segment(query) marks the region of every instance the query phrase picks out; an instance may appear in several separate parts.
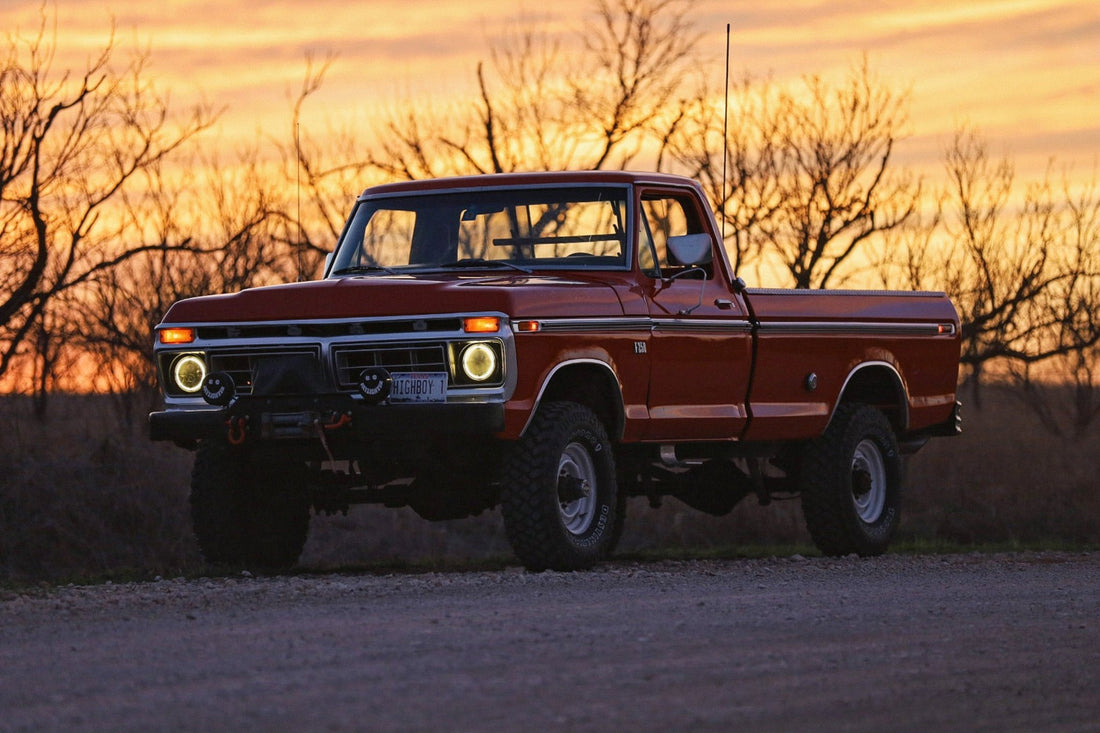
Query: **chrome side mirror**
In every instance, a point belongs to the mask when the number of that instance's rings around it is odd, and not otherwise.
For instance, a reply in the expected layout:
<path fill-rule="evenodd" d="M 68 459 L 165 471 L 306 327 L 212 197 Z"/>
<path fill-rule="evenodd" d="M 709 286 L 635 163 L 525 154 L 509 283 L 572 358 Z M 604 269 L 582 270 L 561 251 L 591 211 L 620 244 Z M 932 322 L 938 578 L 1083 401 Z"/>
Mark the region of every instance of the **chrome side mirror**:
<path fill-rule="evenodd" d="M 713 242 L 711 236 L 705 232 L 692 234 L 669 236 L 667 240 L 667 248 L 677 263 L 687 266 L 693 266 L 705 264 L 711 262 Z"/>

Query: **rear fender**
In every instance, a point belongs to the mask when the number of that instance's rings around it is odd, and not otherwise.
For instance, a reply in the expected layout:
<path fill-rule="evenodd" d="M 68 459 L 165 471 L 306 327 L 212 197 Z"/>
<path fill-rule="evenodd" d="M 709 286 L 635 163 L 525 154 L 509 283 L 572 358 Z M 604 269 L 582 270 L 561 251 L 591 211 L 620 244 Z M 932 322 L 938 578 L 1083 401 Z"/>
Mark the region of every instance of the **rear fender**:
<path fill-rule="evenodd" d="M 909 401 L 904 379 L 894 365 L 885 361 L 869 361 L 860 364 L 853 369 L 846 378 L 830 416 L 830 424 L 840 404 L 855 402 L 871 405 L 881 409 L 886 415 L 897 434 L 903 434 L 908 430 L 909 420 Z"/>

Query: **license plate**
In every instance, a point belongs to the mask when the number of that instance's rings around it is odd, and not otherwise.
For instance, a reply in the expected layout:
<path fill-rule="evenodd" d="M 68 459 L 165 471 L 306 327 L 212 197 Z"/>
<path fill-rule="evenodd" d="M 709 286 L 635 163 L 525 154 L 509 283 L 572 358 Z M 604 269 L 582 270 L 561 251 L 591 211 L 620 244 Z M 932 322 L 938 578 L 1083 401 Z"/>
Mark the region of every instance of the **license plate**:
<path fill-rule="evenodd" d="M 447 372 L 431 372 L 429 373 L 391 373 L 392 382 L 389 402 L 446 402 L 447 386 Z"/>

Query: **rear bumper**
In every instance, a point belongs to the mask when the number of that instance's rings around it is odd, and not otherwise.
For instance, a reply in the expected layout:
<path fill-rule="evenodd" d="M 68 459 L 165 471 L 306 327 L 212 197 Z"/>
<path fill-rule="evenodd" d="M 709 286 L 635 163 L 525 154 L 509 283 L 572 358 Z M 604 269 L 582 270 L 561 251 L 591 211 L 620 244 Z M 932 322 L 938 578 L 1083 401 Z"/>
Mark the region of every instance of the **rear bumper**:
<path fill-rule="evenodd" d="M 962 433 L 962 424 L 963 422 L 961 413 L 962 405 L 961 401 L 956 401 L 950 416 L 946 421 L 937 425 L 931 426 L 922 432 L 929 437 L 952 437 Z"/>
<path fill-rule="evenodd" d="M 500 403 L 464 403 L 365 405 L 344 395 L 318 397 L 244 398 L 226 408 L 210 410 L 168 410 L 149 413 L 149 435 L 153 441 L 170 441 L 190 446 L 200 440 L 233 435 L 235 441 L 273 441 L 313 437 L 319 429 L 366 441 L 381 438 L 397 440 L 418 440 L 447 435 L 491 435 L 504 430 L 504 406 Z"/>
<path fill-rule="evenodd" d="M 961 402 L 956 401 L 951 414 L 948 419 L 941 423 L 935 424 L 910 433 L 903 437 L 899 442 L 899 446 L 903 454 L 910 454 L 915 453 L 923 447 L 932 437 L 953 437 L 962 433 L 962 427 Z"/>

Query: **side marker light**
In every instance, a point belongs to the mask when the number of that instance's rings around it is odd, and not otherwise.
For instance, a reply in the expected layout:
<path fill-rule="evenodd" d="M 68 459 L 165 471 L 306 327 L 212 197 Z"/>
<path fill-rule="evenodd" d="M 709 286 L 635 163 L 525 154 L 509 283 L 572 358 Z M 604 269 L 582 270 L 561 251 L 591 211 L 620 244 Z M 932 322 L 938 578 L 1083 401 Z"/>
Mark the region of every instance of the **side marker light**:
<path fill-rule="evenodd" d="M 470 317 L 464 319 L 463 324 L 465 333 L 494 333 L 500 330 L 500 319 L 497 317 Z"/>
<path fill-rule="evenodd" d="M 195 333 L 193 328 L 165 328 L 158 331 L 158 339 L 161 344 L 170 345 L 192 343 L 195 339 Z"/>

